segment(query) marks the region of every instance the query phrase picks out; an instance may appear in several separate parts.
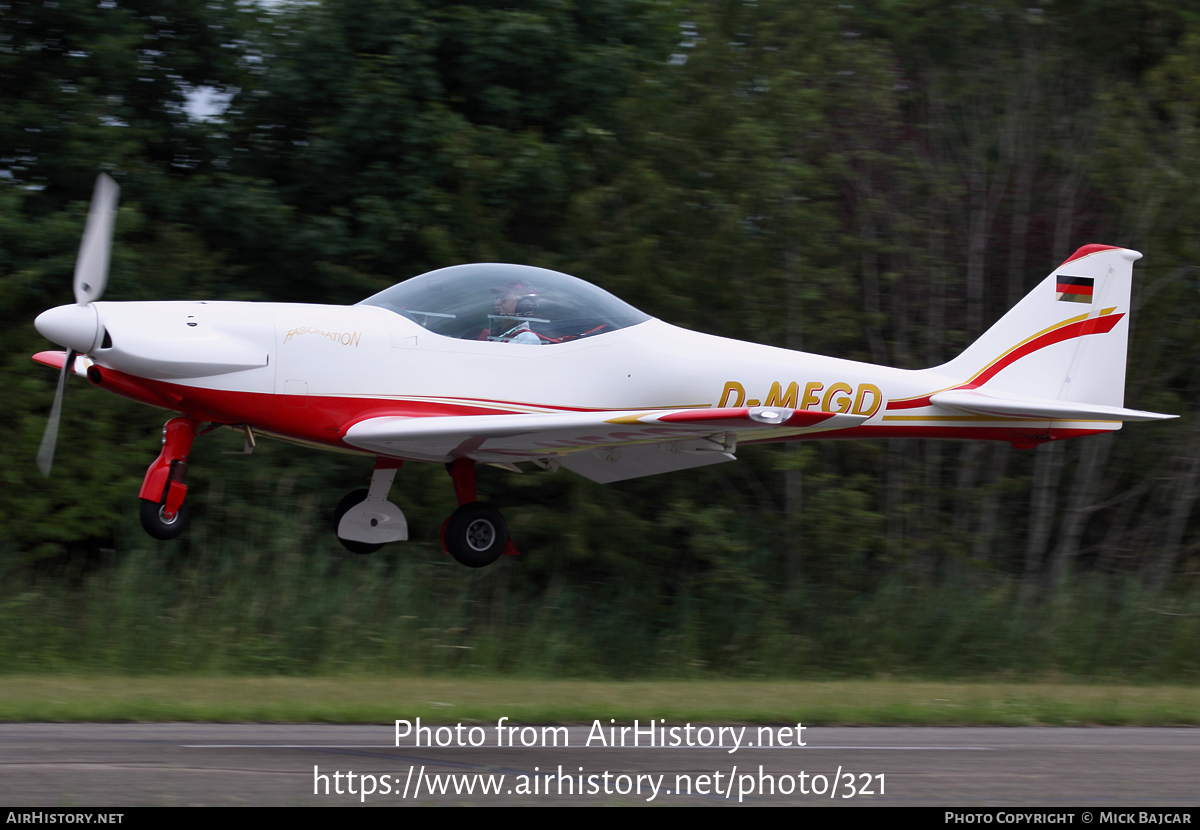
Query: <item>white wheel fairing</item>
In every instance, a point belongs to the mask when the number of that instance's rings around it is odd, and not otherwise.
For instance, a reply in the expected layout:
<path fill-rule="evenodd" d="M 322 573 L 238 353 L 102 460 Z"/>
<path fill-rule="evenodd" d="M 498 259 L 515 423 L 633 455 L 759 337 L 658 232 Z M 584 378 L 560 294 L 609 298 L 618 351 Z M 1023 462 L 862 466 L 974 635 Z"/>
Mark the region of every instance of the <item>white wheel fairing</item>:
<path fill-rule="evenodd" d="M 336 535 L 343 540 L 368 544 L 380 544 L 408 540 L 408 530 L 406 518 L 399 507 L 386 499 L 397 471 L 394 467 L 378 468 L 373 472 L 371 484 L 363 500 L 345 510 L 337 524 Z"/>

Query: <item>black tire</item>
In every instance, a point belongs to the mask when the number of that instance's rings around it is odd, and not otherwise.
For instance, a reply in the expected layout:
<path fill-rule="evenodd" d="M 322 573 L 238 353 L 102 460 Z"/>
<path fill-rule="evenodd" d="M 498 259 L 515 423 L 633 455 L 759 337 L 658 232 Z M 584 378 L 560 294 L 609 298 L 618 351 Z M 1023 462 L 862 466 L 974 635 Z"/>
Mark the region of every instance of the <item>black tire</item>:
<path fill-rule="evenodd" d="M 140 520 L 145 531 L 153 538 L 164 541 L 173 540 L 182 534 L 187 528 L 190 518 L 190 508 L 186 498 L 181 504 L 173 520 L 168 521 L 163 518 L 162 514 L 165 509 L 165 504 L 143 499 L 140 506 Z"/>
<path fill-rule="evenodd" d="M 361 489 L 352 492 L 343 497 L 336 507 L 333 526 L 336 535 L 341 520 L 348 511 L 365 500 L 370 492 L 366 489 Z M 375 552 L 384 547 L 382 543 L 376 544 L 366 543 L 344 539 L 338 536 L 339 542 L 348 550 L 353 553 L 363 555 Z"/>
<path fill-rule="evenodd" d="M 501 556 L 508 543 L 506 523 L 498 510 L 486 503 L 472 502 L 459 507 L 448 519 L 444 533 L 444 543 L 447 550 L 458 562 L 468 567 L 479 568 L 492 564 Z"/>

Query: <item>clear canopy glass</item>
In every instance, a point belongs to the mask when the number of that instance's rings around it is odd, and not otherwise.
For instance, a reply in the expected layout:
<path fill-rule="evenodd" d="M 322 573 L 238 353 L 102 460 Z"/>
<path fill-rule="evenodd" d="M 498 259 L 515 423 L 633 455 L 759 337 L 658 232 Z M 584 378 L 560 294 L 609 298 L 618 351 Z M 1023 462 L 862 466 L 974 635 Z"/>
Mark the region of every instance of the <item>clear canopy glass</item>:
<path fill-rule="evenodd" d="M 559 272 L 523 265 L 485 263 L 454 266 L 418 275 L 364 300 L 360 304 L 380 306 L 404 316 L 436 334 L 461 339 L 532 344 L 555 344 L 600 335 L 649 320 L 649 316 L 594 285 Z"/>

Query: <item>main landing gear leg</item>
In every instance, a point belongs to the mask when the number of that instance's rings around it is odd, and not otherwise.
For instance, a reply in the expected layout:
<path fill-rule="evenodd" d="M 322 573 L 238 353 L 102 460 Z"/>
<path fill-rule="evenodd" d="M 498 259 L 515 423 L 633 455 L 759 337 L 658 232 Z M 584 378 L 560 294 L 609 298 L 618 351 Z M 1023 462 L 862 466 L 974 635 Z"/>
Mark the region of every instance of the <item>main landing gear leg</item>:
<path fill-rule="evenodd" d="M 508 535 L 505 521 L 497 509 L 491 506 L 477 501 L 474 462 L 465 458 L 460 458 L 445 465 L 453 482 L 459 507 L 445 522 L 442 529 L 442 548 L 464 566 L 479 568 L 491 564 L 502 555 L 518 556 L 519 552 Z"/>
<path fill-rule="evenodd" d="M 406 518 L 399 507 L 389 501 L 387 497 L 396 474 L 403 462 L 395 459 L 377 458 L 369 489 L 354 491 L 342 499 L 335 511 L 335 531 L 340 542 L 353 553 L 368 554 L 377 550 L 387 543 L 407 540 L 408 536 Z"/>
<path fill-rule="evenodd" d="M 190 450 L 200 422 L 189 417 L 177 417 L 168 421 L 163 427 L 163 444 L 159 455 L 147 470 L 139 495 L 141 500 L 140 517 L 143 527 L 149 535 L 160 540 L 174 539 L 183 533 L 189 522 L 189 509 L 186 500 L 187 487 L 184 483 Z"/>

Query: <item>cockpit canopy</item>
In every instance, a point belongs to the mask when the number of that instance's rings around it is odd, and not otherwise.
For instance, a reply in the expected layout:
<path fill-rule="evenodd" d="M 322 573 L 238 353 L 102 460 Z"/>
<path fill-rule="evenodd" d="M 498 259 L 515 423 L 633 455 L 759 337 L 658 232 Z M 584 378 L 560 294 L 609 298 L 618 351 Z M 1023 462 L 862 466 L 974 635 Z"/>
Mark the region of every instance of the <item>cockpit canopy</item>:
<path fill-rule="evenodd" d="M 404 316 L 435 333 L 452 338 L 523 343 L 555 344 L 599 335 L 647 321 L 650 317 L 594 285 L 559 272 L 523 265 L 484 263 L 448 267 L 416 276 L 364 300 L 360 304 L 380 306 Z"/>

